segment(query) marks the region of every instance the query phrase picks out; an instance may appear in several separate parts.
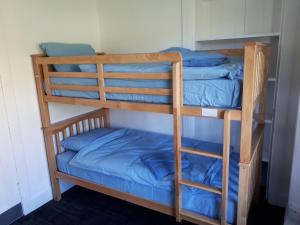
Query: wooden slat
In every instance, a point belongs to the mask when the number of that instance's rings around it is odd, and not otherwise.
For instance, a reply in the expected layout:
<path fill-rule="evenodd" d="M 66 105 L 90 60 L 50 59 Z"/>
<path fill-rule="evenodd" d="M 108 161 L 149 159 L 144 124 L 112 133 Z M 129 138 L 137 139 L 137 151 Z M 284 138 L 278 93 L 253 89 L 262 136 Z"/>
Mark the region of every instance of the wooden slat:
<path fill-rule="evenodd" d="M 117 79 L 131 79 L 154 80 L 168 80 L 172 79 L 172 77 L 171 73 L 116 73 L 110 72 L 112 73 L 104 73 L 104 78 Z"/>
<path fill-rule="evenodd" d="M 190 181 L 185 179 L 181 179 L 179 183 L 183 185 L 186 185 L 187 186 L 196 188 L 210 192 L 221 195 L 222 193 L 220 189 L 218 188 L 213 187 L 203 184 Z"/>
<path fill-rule="evenodd" d="M 103 119 L 104 117 L 104 126 L 105 128 L 109 128 L 110 126 L 110 111 L 107 107 L 106 109 L 103 109 L 104 115 Z"/>
<path fill-rule="evenodd" d="M 66 129 L 63 129 L 63 139 L 66 139 L 67 137 L 67 133 Z"/>
<path fill-rule="evenodd" d="M 72 123 L 70 127 L 69 126 L 70 132 L 70 136 L 74 136 L 74 128 Z"/>
<path fill-rule="evenodd" d="M 103 72 L 103 64 L 97 64 L 98 81 L 98 88 L 100 99 L 101 101 L 105 101 L 106 99 L 104 87 L 105 86 Z"/>
<path fill-rule="evenodd" d="M 51 83 L 49 77 L 49 70 L 48 65 L 43 64 L 42 66 L 44 75 L 45 89 L 47 96 L 52 96 L 51 87 Z"/>
<path fill-rule="evenodd" d="M 93 129 L 92 120 L 90 117 L 88 120 L 89 127 L 89 131 Z"/>
<path fill-rule="evenodd" d="M 87 125 L 87 121 L 85 120 L 82 121 L 83 128 L 83 132 L 87 132 L 88 130 Z"/>
<path fill-rule="evenodd" d="M 62 151 L 60 140 L 60 138 L 59 133 L 55 133 L 55 137 L 56 145 L 58 153 L 61 153 Z"/>
<path fill-rule="evenodd" d="M 53 77 L 70 78 L 92 78 L 96 79 L 97 77 L 97 73 L 81 72 L 50 72 L 48 73 L 49 77 Z"/>
<path fill-rule="evenodd" d="M 198 149 L 195 149 L 186 147 L 182 147 L 181 146 L 180 151 L 183 152 L 191 154 L 203 156 L 212 158 L 221 159 L 222 159 L 223 156 L 219 154 L 213 153 L 206 151 Z"/>
<path fill-rule="evenodd" d="M 81 129 L 80 124 L 79 122 L 76 123 L 77 135 L 81 133 Z"/>
<path fill-rule="evenodd" d="M 99 87 L 97 86 L 91 86 L 75 85 L 61 85 L 55 84 L 57 85 L 50 85 L 50 89 L 55 90 L 68 90 L 85 91 L 98 91 L 99 89 Z"/>
<path fill-rule="evenodd" d="M 114 87 L 105 87 L 105 92 L 116 93 L 121 93 L 138 94 L 156 95 L 163 95 L 167 96 L 172 95 L 172 89 L 168 89 L 150 88 L 132 88 Z"/>
<path fill-rule="evenodd" d="M 216 225 L 220 225 L 220 222 L 217 220 L 213 219 L 203 216 L 200 215 L 195 213 L 184 210 L 182 210 L 181 213 L 183 219 L 187 221 L 191 222 L 195 224 L 203 225 L 203 223 L 207 224 Z"/>
<path fill-rule="evenodd" d="M 152 53 L 130 54 L 112 54 L 92 56 L 77 56 L 55 57 L 37 57 L 36 62 L 39 64 L 99 64 L 97 63 L 106 64 L 120 64 L 143 63 L 149 63 L 172 62 L 179 62 L 183 59 L 180 53 L 171 52 L 173 53 Z"/>

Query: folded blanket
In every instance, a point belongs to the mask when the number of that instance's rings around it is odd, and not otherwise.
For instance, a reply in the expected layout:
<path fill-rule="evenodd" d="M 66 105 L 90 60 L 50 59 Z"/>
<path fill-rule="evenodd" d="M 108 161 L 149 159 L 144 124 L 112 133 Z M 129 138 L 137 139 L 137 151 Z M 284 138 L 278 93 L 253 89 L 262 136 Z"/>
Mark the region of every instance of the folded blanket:
<path fill-rule="evenodd" d="M 145 166 L 147 166 L 156 178 L 156 179 L 161 180 L 166 176 L 174 173 L 175 171 L 175 167 L 174 152 L 168 151 L 166 152 L 161 152 L 153 153 L 141 156 L 141 159 Z M 182 169 L 186 169 L 189 165 L 189 161 L 183 157 L 182 158 Z"/>
<path fill-rule="evenodd" d="M 207 67 L 216 66 L 227 63 L 229 62 L 228 58 L 224 55 L 220 54 L 212 53 L 201 51 L 193 51 L 189 49 L 177 47 L 173 47 L 162 51 L 160 52 L 179 52 L 182 54 L 183 60 L 183 66 L 188 67 Z"/>

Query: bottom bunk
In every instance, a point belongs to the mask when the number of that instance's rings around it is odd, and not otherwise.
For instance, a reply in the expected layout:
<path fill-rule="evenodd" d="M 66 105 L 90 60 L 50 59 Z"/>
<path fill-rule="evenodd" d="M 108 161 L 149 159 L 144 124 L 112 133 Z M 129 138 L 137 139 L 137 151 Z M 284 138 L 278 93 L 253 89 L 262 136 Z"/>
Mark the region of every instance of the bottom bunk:
<path fill-rule="evenodd" d="M 173 136 L 129 129 L 121 129 L 99 128 L 89 132 L 67 138 L 61 142 L 61 146 L 66 150 L 56 156 L 57 166 L 61 174 L 67 174 L 80 179 L 86 181 L 127 194 L 172 208 L 175 206 L 174 180 L 174 153 Z M 214 159 L 206 157 L 193 155 L 187 153 L 182 155 L 182 163 L 183 167 L 182 174 L 184 179 L 195 182 L 213 186 L 216 190 L 220 190 L 222 186 L 222 161 L 218 159 Z M 184 210 L 217 219 L 221 218 L 221 195 L 185 186 L 182 187 L 182 194 L 183 200 L 182 204 Z M 231 150 L 230 159 L 230 168 L 228 201 L 227 222 L 231 224 L 236 223 L 238 195 L 239 165 L 239 155 Z M 213 143 L 204 142 L 197 140 L 182 138 L 183 146 L 200 149 L 210 152 L 218 154 L 222 152 L 222 145 Z"/>

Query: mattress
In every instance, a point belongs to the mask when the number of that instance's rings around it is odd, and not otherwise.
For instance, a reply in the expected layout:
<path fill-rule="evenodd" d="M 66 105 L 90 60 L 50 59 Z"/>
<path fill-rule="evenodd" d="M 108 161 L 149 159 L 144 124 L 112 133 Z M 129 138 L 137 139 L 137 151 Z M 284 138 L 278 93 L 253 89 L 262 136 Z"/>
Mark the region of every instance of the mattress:
<path fill-rule="evenodd" d="M 174 174 L 171 174 L 163 180 L 158 181 L 152 176 L 148 168 L 139 160 L 141 156 L 150 152 L 157 151 L 168 151 L 172 146 L 172 136 L 161 135 L 145 132 L 123 129 L 100 138 L 78 152 L 69 150 L 61 154 L 57 155 L 57 163 L 59 171 L 126 193 L 160 203 L 169 206 L 174 206 Z M 220 218 L 221 208 L 221 199 L 220 195 L 184 186 L 183 189 L 183 208 L 190 211 L 214 218 Z M 221 188 L 222 184 L 222 165 L 212 161 L 208 158 L 199 156 L 193 156 L 188 154 L 192 169 L 183 169 L 183 176 L 187 179 L 192 178 L 191 180 L 195 182 L 199 177 L 198 171 L 205 171 L 206 177 L 203 183 Z M 239 164 L 239 154 L 231 152 L 230 159 L 229 194 L 228 195 L 228 223 L 235 223 L 237 209 Z M 204 149 L 210 148 L 217 149 L 222 145 L 187 139 L 183 139 L 184 146 L 204 147 Z M 145 143 L 154 139 L 158 141 L 150 145 Z M 126 133 L 126 136 L 120 136 L 121 132 Z M 140 143 L 144 143 L 143 148 L 141 147 Z"/>
<path fill-rule="evenodd" d="M 239 108 L 241 104 L 242 83 L 243 63 L 240 59 L 231 59 L 231 63 L 210 67 L 183 67 L 183 101 L 184 105 L 200 106 L 205 107 L 230 108 Z M 114 65 L 104 65 L 104 72 L 151 73 L 170 72 L 170 65 L 166 64 L 159 64 L 136 64 Z M 172 81 L 161 80 L 105 79 L 105 86 L 110 87 L 148 88 L 172 88 Z M 134 94 L 108 93 L 106 95 L 107 100 L 136 102 L 153 103 L 168 104 L 172 103 L 172 96 Z M 99 92 L 83 91 L 61 90 L 53 90 L 52 93 L 55 96 L 73 97 L 89 99 L 99 99 Z M 97 79 L 77 78 L 51 78 L 51 84 L 79 85 L 85 85 L 90 86 L 97 85 Z M 83 72 L 96 72 L 94 65 L 80 65 Z"/>

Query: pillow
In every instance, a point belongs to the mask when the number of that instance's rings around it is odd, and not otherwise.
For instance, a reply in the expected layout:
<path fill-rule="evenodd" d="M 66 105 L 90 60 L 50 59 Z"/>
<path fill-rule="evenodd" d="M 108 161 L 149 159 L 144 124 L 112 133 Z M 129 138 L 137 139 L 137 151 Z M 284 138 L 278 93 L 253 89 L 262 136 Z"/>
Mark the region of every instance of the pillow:
<path fill-rule="evenodd" d="M 104 136 L 117 130 L 118 129 L 108 128 L 99 128 L 85 133 L 74 136 L 69 137 L 65 139 L 62 141 L 61 142 L 62 147 L 66 149 L 75 151 L 79 151 L 84 147 L 88 145 L 100 137 Z"/>
<path fill-rule="evenodd" d="M 174 173 L 175 169 L 174 152 L 172 151 L 168 151 L 170 152 L 162 152 L 152 153 L 141 156 L 141 159 L 145 166 L 149 167 L 148 168 L 155 177 L 157 180 L 161 180 L 165 177 L 169 175 Z M 184 169 L 188 167 L 189 166 L 189 162 L 183 155 L 181 160 L 182 164 L 182 169 Z"/>
<path fill-rule="evenodd" d="M 224 55 L 220 54 L 212 53 L 201 51 L 193 51 L 189 49 L 177 47 L 172 47 L 162 51 L 160 52 L 179 52 L 182 54 L 183 62 L 183 66 L 186 67 L 209 67 L 216 66 L 227 63 L 229 62 L 228 58 Z"/>
<path fill-rule="evenodd" d="M 96 53 L 94 49 L 88 44 L 71 44 L 50 42 L 48 43 L 44 43 L 40 44 L 40 47 L 45 54 L 50 57 L 63 56 L 81 56 L 96 55 Z M 59 72 L 80 72 L 79 66 L 75 64 L 65 64 L 63 65 L 54 65 L 55 70 Z"/>

